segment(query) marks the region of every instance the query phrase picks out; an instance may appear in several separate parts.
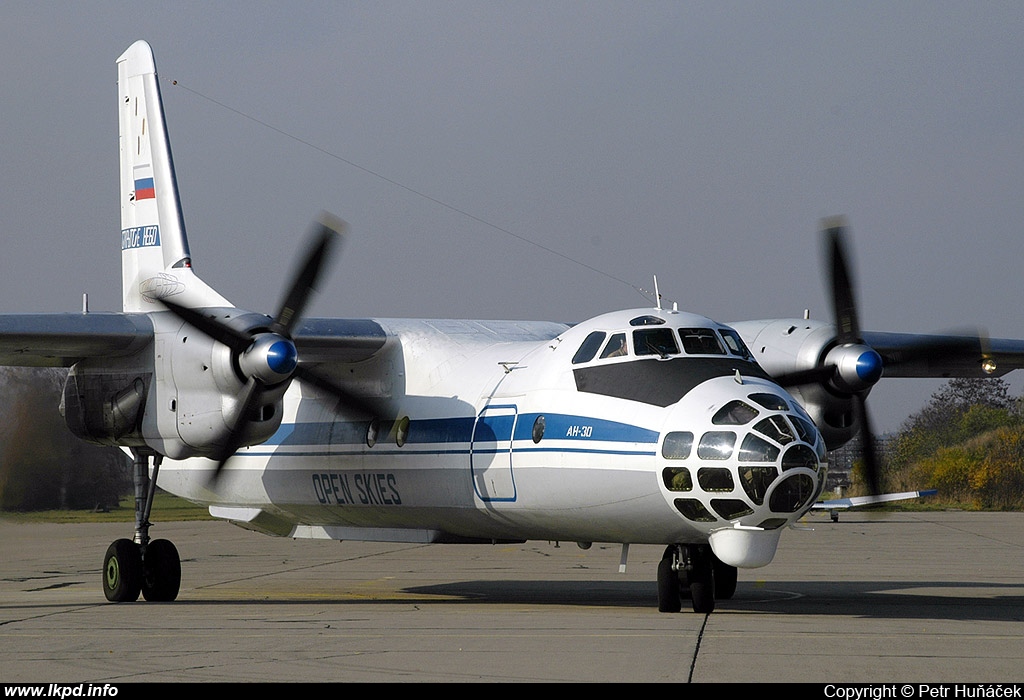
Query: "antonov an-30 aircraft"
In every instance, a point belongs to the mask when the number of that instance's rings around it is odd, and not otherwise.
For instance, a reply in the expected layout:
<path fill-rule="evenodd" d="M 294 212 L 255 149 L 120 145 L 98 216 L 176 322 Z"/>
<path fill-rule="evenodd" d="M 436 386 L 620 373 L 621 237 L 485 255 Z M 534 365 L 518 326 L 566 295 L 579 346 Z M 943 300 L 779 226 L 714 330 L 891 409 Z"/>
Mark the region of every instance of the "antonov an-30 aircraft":
<path fill-rule="evenodd" d="M 736 590 L 737 570 L 771 563 L 782 532 L 811 508 L 824 488 L 827 452 L 861 433 L 871 446 L 864 397 L 880 377 L 998 376 L 1024 365 L 1024 341 L 860 332 L 839 221 L 828 221 L 835 323 L 796 319 L 746 321 L 728 326 L 680 309 L 648 308 L 609 313 L 574 325 L 550 322 L 303 318 L 303 311 L 343 224 L 324 216 L 275 317 L 236 308 L 193 273 L 153 57 L 149 44 L 139 40 L 118 59 L 123 312 L 0 316 L 0 362 L 11 365 L 70 367 L 60 407 L 71 432 L 93 443 L 119 446 L 134 456 L 136 534 L 111 543 L 103 562 L 102 587 L 109 601 L 171 601 L 178 596 L 181 574 L 178 551 L 170 541 L 150 538 L 149 510 L 155 486 L 209 507 L 212 515 L 275 536 L 431 543 L 490 543 L 535 540 L 622 543 L 665 545 L 656 578 L 660 611 L 677 612 L 688 597 L 695 612 L 707 613 Z"/>

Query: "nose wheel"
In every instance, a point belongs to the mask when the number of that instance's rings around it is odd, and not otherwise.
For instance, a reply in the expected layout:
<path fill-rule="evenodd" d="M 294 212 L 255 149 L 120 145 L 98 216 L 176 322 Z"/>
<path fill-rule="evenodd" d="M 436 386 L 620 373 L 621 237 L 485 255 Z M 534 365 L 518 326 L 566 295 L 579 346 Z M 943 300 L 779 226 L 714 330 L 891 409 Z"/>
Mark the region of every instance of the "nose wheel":
<path fill-rule="evenodd" d="M 133 451 L 136 504 L 136 531 L 134 540 L 118 539 L 107 548 L 103 564 L 103 591 L 107 600 L 113 602 L 134 602 L 141 593 L 148 602 L 166 602 L 175 600 L 179 591 L 181 575 L 180 558 L 177 549 L 170 541 L 161 539 L 149 541 L 149 518 L 161 456 L 155 455 L 152 478 L 150 480 L 147 455 Z"/>
<path fill-rule="evenodd" d="M 707 614 L 714 611 L 716 598 L 729 599 L 734 594 L 737 580 L 737 570 L 717 559 L 708 545 L 681 545 L 668 546 L 658 566 L 658 589 L 659 611 L 671 613 L 680 612 L 683 598 L 689 598 L 694 612 Z"/>

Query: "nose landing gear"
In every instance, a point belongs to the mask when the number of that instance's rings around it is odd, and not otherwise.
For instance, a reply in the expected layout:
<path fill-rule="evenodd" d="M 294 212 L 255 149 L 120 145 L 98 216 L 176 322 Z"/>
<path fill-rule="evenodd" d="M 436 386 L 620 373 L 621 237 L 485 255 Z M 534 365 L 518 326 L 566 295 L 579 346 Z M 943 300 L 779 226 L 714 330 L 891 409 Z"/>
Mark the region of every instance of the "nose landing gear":
<path fill-rule="evenodd" d="M 706 614 L 714 611 L 716 598 L 729 599 L 734 594 L 737 582 L 737 569 L 722 562 L 716 557 L 708 545 L 692 545 L 680 544 L 668 546 L 658 567 L 658 596 L 660 612 L 680 612 L 683 598 L 690 598 L 693 612 Z"/>

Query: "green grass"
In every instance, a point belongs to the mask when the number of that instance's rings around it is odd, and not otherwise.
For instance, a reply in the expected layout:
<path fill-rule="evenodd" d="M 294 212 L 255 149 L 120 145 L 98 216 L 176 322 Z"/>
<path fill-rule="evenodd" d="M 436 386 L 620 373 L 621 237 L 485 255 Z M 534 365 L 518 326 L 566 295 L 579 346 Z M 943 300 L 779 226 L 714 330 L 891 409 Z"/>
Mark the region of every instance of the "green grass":
<path fill-rule="evenodd" d="M 122 498 L 118 508 L 105 512 L 97 512 L 85 510 L 55 510 L 22 512 L 0 511 L 0 519 L 15 522 L 31 523 L 36 522 L 59 523 L 134 523 L 134 496 Z M 156 492 L 150 518 L 153 523 L 161 522 L 213 520 L 206 507 L 197 505 L 164 492 Z"/>

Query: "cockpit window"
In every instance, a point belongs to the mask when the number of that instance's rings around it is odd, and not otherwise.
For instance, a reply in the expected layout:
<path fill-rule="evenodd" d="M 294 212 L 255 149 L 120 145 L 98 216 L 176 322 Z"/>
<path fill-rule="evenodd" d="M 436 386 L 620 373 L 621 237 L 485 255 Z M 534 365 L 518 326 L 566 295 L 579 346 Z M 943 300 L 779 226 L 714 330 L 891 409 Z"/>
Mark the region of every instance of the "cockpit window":
<path fill-rule="evenodd" d="M 647 355 L 656 354 L 663 357 L 680 353 L 674 336 L 670 328 L 646 328 L 633 331 L 634 352 L 638 355 Z"/>
<path fill-rule="evenodd" d="M 665 320 L 661 318 L 649 315 L 632 318 L 629 325 L 635 327 L 639 326 L 660 325 L 665 324 Z"/>
<path fill-rule="evenodd" d="M 624 333 L 617 333 L 612 335 L 600 356 L 602 359 L 627 355 L 628 351 L 626 343 L 626 337 Z"/>
<path fill-rule="evenodd" d="M 737 332 L 731 329 L 720 329 L 720 333 L 731 354 L 747 359 L 751 359 L 752 355 L 745 345 Z"/>
<path fill-rule="evenodd" d="M 789 409 L 787 402 L 777 395 L 769 393 L 757 393 L 755 394 L 750 394 L 748 398 L 769 410 L 784 411 Z"/>
<path fill-rule="evenodd" d="M 684 350 L 688 354 L 705 354 L 724 355 L 726 352 L 718 336 L 712 328 L 680 328 L 679 332 Z"/>
<path fill-rule="evenodd" d="M 759 413 L 757 410 L 741 400 L 732 400 L 724 406 L 713 416 L 712 421 L 715 425 L 744 425 L 754 419 Z"/>
<path fill-rule="evenodd" d="M 606 336 L 605 332 L 595 331 L 588 335 L 572 359 L 572 364 L 578 364 L 588 362 L 594 358 Z"/>

